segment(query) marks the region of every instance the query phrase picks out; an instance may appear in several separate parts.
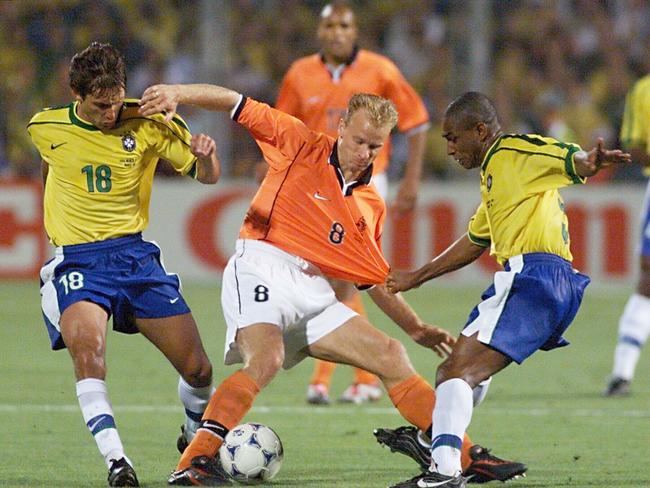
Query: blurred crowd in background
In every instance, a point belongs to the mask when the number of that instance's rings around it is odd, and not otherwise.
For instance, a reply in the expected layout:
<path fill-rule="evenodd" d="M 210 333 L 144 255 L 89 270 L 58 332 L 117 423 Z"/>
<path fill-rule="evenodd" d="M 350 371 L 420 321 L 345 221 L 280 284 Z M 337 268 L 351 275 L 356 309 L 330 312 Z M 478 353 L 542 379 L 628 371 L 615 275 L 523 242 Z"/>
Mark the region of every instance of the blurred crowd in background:
<path fill-rule="evenodd" d="M 227 79 L 200 79 L 200 22 L 212 22 L 199 14 L 201 0 L 9 0 L 0 3 L 0 177 L 39 177 L 40 163 L 26 133 L 26 123 L 40 108 L 70 103 L 67 73 L 70 57 L 94 40 L 113 43 L 125 56 L 128 70 L 127 96 L 136 98 L 152 83 L 205 82 L 220 84 L 273 104 L 281 77 L 294 59 L 318 51 L 316 31 L 319 12 L 325 2 L 293 0 L 213 0 L 227 19 L 229 43 Z M 597 137 L 603 137 L 608 145 L 617 146 L 625 95 L 635 80 L 650 72 L 650 1 L 641 0 L 477 0 L 486 4 L 484 21 L 489 33 L 485 90 L 495 100 L 506 132 L 537 132 L 590 147 Z M 361 46 L 390 56 L 424 99 L 432 119 L 424 171 L 429 178 L 461 178 L 465 176 L 446 155 L 445 142 L 440 136 L 441 117 L 449 101 L 470 87 L 468 73 L 471 51 L 469 9 L 472 0 L 377 0 L 350 2 L 357 13 Z M 249 177 L 260 154 L 250 139 L 235 130 L 232 143 L 232 158 L 226 174 L 233 177 Z M 639 180 L 642 172 L 635 164 L 613 173 L 603 172 L 605 179 Z M 405 156 L 405 145 L 398 137 L 391 170 L 398 173 Z M 181 111 L 194 131 L 191 114 L 184 106 Z"/>

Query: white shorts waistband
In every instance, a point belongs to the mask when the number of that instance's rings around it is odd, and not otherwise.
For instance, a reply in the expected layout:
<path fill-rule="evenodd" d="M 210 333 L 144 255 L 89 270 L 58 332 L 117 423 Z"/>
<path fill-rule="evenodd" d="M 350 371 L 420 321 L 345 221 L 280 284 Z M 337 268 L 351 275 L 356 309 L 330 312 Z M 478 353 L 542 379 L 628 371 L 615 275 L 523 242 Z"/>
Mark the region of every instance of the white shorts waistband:
<path fill-rule="evenodd" d="M 236 242 L 236 251 L 237 255 L 243 255 L 247 251 L 259 252 L 271 255 L 289 264 L 291 264 L 299 268 L 305 272 L 312 275 L 322 275 L 321 271 L 317 266 L 306 260 L 300 257 L 282 250 L 274 245 L 261 240 L 245 239 L 238 239 Z"/>

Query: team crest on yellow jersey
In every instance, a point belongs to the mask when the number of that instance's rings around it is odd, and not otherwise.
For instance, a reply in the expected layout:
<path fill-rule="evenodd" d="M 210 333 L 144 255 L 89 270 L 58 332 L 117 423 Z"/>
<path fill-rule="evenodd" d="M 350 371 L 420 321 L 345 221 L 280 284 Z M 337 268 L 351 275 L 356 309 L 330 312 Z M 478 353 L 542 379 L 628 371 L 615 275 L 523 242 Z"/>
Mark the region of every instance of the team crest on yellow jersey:
<path fill-rule="evenodd" d="M 136 142 L 134 136 L 131 134 L 126 134 L 122 136 L 122 145 L 125 151 L 132 152 L 136 147 Z"/>
<path fill-rule="evenodd" d="M 487 178 L 486 183 L 487 190 L 490 191 L 492 186 L 492 181 L 493 181 L 491 173 Z"/>

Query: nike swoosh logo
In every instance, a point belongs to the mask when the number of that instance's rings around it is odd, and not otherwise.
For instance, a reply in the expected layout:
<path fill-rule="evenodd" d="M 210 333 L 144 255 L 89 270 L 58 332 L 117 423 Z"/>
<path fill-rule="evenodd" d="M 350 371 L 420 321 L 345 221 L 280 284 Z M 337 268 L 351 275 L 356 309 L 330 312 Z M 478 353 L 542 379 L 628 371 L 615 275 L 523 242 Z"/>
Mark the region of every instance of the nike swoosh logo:
<path fill-rule="evenodd" d="M 438 482 L 431 482 L 420 479 L 417 483 L 417 487 L 424 488 L 432 488 L 440 486 L 448 485 L 449 481 L 449 480 L 442 481 Z"/>
<path fill-rule="evenodd" d="M 315 192 L 313 196 L 314 196 L 314 198 L 318 200 L 329 201 L 330 199 L 319 194 L 319 192 Z"/>
<path fill-rule="evenodd" d="M 179 299 L 181 297 L 177 297 L 173 299 L 171 299 L 169 300 L 171 304 L 172 304 L 176 303 Z"/>
<path fill-rule="evenodd" d="M 99 425 L 104 419 L 103 415 L 101 418 L 96 421 L 92 424 L 88 426 L 90 431 L 94 431 L 95 427 Z"/>
<path fill-rule="evenodd" d="M 65 144 L 67 144 L 67 142 L 63 142 L 63 143 L 56 144 L 52 143 L 51 146 L 51 150 L 57 149 L 59 147 Z"/>

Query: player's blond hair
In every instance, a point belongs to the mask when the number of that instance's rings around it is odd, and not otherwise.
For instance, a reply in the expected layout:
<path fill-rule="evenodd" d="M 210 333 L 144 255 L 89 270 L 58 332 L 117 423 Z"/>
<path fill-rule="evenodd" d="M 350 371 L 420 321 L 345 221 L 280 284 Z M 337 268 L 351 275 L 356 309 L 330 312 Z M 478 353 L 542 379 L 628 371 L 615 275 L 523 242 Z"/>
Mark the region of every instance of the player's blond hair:
<path fill-rule="evenodd" d="M 398 113 L 396 108 L 392 101 L 379 96 L 365 93 L 357 93 L 350 99 L 344 121 L 347 124 L 354 113 L 360 110 L 364 110 L 369 117 L 371 124 L 375 127 L 382 127 L 389 126 L 392 130 L 398 122 Z"/>

